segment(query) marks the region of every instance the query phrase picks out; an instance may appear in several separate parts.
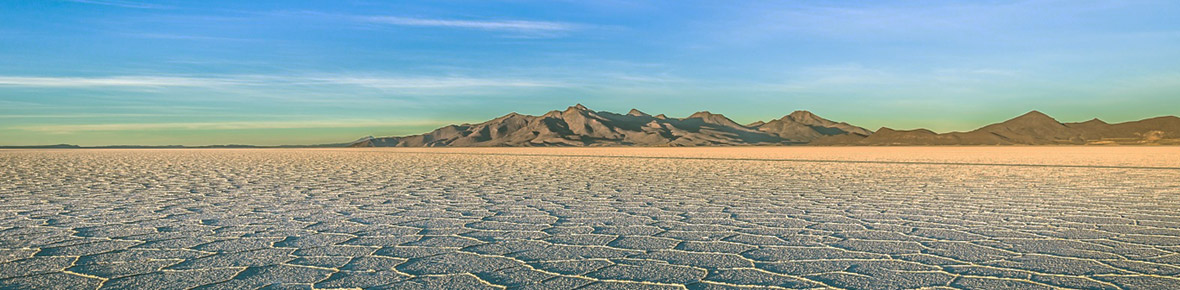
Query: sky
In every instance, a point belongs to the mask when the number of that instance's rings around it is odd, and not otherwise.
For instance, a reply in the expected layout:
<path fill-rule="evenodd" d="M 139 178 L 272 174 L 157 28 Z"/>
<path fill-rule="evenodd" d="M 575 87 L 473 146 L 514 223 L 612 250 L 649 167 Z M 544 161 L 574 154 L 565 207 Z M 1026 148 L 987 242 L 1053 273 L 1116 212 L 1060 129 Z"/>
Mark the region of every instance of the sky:
<path fill-rule="evenodd" d="M 1098 118 L 1112 123 L 1180 113 L 1180 2 L 1123 0 L 929 1 L 528 1 L 524 0 L 422 1 L 337 0 L 333 1 L 227 1 L 40 0 L 0 2 L 0 145 L 60 144 L 97 145 L 319 144 L 351 141 L 361 137 L 418 134 L 447 124 L 480 122 L 512 112 L 538 115 L 579 103 L 596 110 L 624 112 L 632 108 L 681 118 L 702 109 L 725 115 L 741 123 L 779 118 L 795 110 L 808 110 L 826 118 L 869 128 L 928 128 L 940 132 L 969 130 L 1038 109 L 1067 123 Z"/>

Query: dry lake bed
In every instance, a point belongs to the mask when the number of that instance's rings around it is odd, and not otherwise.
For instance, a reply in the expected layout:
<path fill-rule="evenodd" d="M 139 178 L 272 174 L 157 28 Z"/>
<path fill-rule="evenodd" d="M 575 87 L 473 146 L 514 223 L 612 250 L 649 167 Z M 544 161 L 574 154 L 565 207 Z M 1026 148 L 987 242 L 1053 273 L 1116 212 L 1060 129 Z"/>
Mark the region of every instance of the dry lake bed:
<path fill-rule="evenodd" d="M 571 148 L 387 149 L 0 150 L 0 288 L 31 289 L 145 288 L 272 289 L 349 288 L 440 289 L 519 288 L 570 289 L 877 288 L 1180 289 L 1180 147 L 918 147 L 882 148 L 747 147 L 743 148 Z"/>

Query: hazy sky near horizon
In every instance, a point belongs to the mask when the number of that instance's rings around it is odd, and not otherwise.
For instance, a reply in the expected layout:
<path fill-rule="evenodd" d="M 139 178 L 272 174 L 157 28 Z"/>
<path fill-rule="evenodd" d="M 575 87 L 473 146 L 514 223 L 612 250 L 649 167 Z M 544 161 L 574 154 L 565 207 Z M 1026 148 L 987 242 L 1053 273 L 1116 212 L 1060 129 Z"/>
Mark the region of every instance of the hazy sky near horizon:
<path fill-rule="evenodd" d="M 421 133 L 446 124 L 484 121 L 513 111 L 536 115 L 582 102 L 591 109 L 624 112 L 632 108 L 681 118 L 701 109 L 721 113 L 741 123 L 778 118 L 794 110 L 809 110 L 823 117 L 869 128 L 928 128 L 938 131 L 963 131 L 1036 109 L 1065 121 L 1082 121 L 1096 117 L 1114 123 L 1180 112 L 1180 2 L 1123 0 L 1095 1 L 531 1 L 220 1 L 49 0 L 0 2 L 0 145 L 57 144 L 105 145 L 302 144 L 341 142 L 369 135 L 383 136 Z"/>

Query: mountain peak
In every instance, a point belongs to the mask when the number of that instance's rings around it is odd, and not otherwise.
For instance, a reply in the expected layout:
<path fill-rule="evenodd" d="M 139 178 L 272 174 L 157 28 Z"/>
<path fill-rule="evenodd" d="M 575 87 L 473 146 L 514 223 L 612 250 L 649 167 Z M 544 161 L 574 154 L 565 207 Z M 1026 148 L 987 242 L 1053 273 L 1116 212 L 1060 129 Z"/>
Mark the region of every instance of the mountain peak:
<path fill-rule="evenodd" d="M 797 110 L 787 115 L 793 119 L 798 120 L 808 118 L 806 119 L 815 118 L 819 117 L 809 111 L 803 110 Z"/>
<path fill-rule="evenodd" d="M 562 112 L 563 115 L 574 114 L 584 115 L 592 111 L 588 109 L 588 108 L 580 104 L 576 104 L 576 105 L 568 107 L 567 109 Z"/>
<path fill-rule="evenodd" d="M 516 112 L 510 112 L 510 113 L 494 119 L 492 119 L 492 121 L 509 119 L 518 118 L 525 116 Z"/>
<path fill-rule="evenodd" d="M 634 108 L 627 113 L 627 115 L 634 116 L 651 116 Z"/>
<path fill-rule="evenodd" d="M 826 126 L 834 124 L 834 123 L 828 120 L 822 118 L 808 111 L 804 110 L 797 110 L 782 118 L 787 120 L 797 122 L 806 125 L 819 125 Z"/>
<path fill-rule="evenodd" d="M 588 108 L 579 103 L 577 103 L 577 104 L 568 108 L 567 110 L 574 110 L 585 111 L 589 110 Z"/>
<path fill-rule="evenodd" d="M 1019 118 L 1050 118 L 1051 120 L 1051 117 L 1037 110 L 1032 110 L 1018 117 Z"/>
<path fill-rule="evenodd" d="M 1026 123 L 1024 124 L 1033 123 L 1052 123 L 1056 124 L 1059 123 L 1057 120 L 1043 113 L 1036 110 L 1033 110 L 1029 112 L 1004 122 L 1002 123 Z"/>
<path fill-rule="evenodd" d="M 718 115 L 714 114 L 708 111 L 701 111 L 694 113 L 687 118 L 707 118 Z"/>
<path fill-rule="evenodd" d="M 729 127 L 744 129 L 748 129 L 736 123 L 727 117 L 721 114 L 715 114 L 708 111 L 701 111 L 695 113 L 691 115 L 685 119 L 699 119 L 705 123 Z"/>

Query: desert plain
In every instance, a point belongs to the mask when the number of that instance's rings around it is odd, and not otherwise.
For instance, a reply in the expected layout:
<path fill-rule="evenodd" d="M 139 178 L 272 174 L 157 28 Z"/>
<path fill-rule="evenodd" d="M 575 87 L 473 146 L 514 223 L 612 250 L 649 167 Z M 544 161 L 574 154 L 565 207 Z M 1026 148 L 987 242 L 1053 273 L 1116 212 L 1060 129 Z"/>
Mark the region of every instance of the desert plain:
<path fill-rule="evenodd" d="M 505 148 L 0 150 L 0 288 L 9 289 L 261 289 L 389 288 L 394 289 L 666 289 L 797 288 L 892 289 L 919 288 L 970 289 L 1176 289 L 1180 281 L 1180 147 L 743 147 L 721 148 Z"/>

